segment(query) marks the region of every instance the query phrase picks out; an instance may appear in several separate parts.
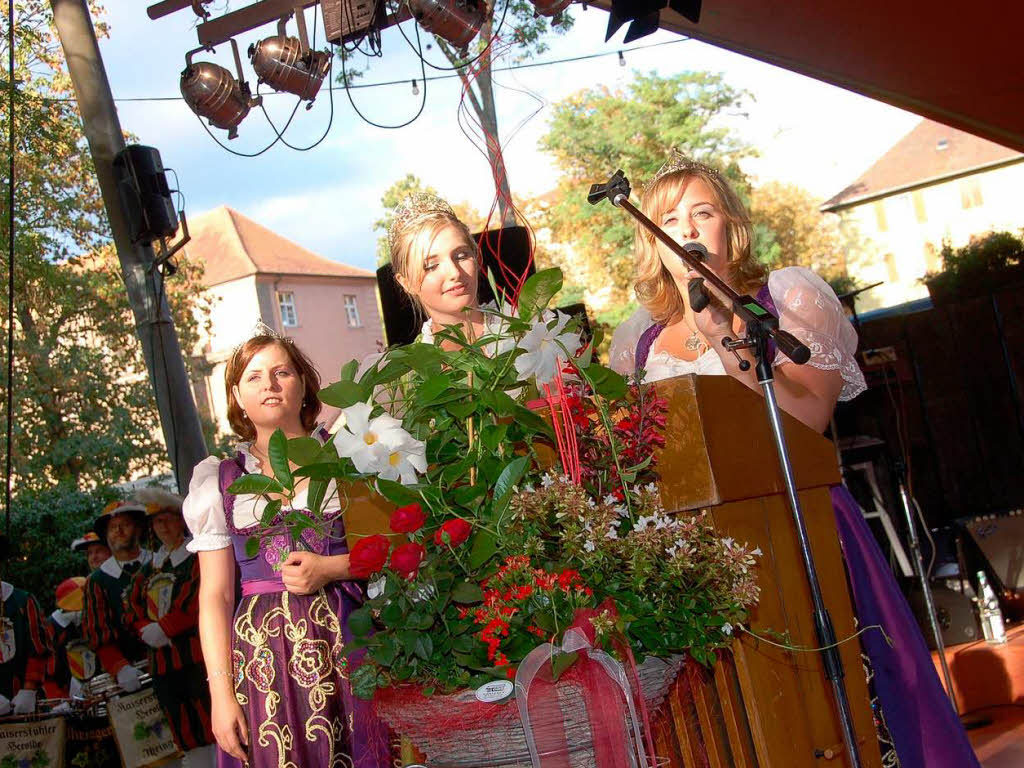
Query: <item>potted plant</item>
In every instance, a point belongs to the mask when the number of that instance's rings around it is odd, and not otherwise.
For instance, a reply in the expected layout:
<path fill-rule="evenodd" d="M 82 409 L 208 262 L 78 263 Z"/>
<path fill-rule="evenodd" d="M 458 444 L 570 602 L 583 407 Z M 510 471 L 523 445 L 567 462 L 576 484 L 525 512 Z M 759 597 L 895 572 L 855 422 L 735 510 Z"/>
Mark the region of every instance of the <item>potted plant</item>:
<path fill-rule="evenodd" d="M 934 304 L 938 305 L 989 293 L 1016 283 L 1024 282 L 1024 239 L 1009 232 L 991 232 L 984 235 L 972 237 L 966 245 L 954 249 L 948 240 L 944 240 L 940 253 L 943 264 L 943 271 L 929 273 L 923 278 Z"/>
<path fill-rule="evenodd" d="M 329 479 L 367 482 L 395 505 L 389 528 L 407 538 L 397 543 L 380 534 L 361 539 L 350 550 L 352 574 L 369 580 L 367 604 L 351 615 L 349 626 L 367 655 L 350 676 L 356 696 L 376 699 L 382 714 L 435 758 L 453 738 L 461 753 L 511 763 L 527 755 L 516 703 L 477 702 L 473 693 L 495 681 L 517 680 L 523 696 L 521 665 L 539 645 L 551 643 L 549 681 L 561 680 L 578 694 L 588 658 L 603 653 L 625 666 L 654 705 L 661 699 L 685 656 L 709 665 L 757 599 L 753 552 L 734 540 L 718 536 L 703 515 L 670 516 L 662 507 L 656 481 L 656 449 L 663 445 L 664 404 L 649 387 L 633 385 L 592 358 L 593 344 L 583 347 L 576 322 L 546 307 L 562 285 L 559 270 L 543 270 L 525 282 L 516 310 L 493 310 L 488 334 L 471 341 L 454 327 L 437 335 L 444 344 L 413 344 L 388 350 L 362 371 L 353 360 L 320 397 L 343 411 L 344 422 L 326 447 L 280 438 L 270 446 L 301 466 L 287 477 L 243 477 L 249 492 L 263 483 L 287 495 L 290 478 L 307 476 L 321 489 Z M 587 741 L 586 701 L 560 707 L 571 742 Z M 320 523 L 315 509 L 284 517 L 294 536 Z"/>

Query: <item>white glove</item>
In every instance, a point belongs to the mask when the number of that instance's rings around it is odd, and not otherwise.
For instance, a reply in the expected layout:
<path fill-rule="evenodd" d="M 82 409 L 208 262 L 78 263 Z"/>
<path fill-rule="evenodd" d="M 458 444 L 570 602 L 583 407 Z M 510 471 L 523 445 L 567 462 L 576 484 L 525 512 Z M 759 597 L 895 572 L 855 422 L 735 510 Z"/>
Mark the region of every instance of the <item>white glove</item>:
<path fill-rule="evenodd" d="M 127 664 L 119 670 L 116 677 L 118 683 L 124 691 L 130 693 L 138 691 L 141 687 L 140 674 L 138 670 L 130 664 Z"/>
<path fill-rule="evenodd" d="M 141 629 L 140 634 L 142 641 L 152 648 L 157 648 L 170 645 L 171 641 L 158 622 L 151 622 Z"/>
<path fill-rule="evenodd" d="M 1 694 L 0 695 L 0 716 L 4 716 L 11 713 L 11 701 Z"/>
<path fill-rule="evenodd" d="M 36 709 L 38 691 L 35 690 L 22 688 L 12 699 L 13 709 L 14 715 L 25 715 L 34 713 Z"/>
<path fill-rule="evenodd" d="M 84 698 L 84 685 L 80 680 L 72 676 L 69 683 L 69 697 L 73 699 L 76 698 Z"/>

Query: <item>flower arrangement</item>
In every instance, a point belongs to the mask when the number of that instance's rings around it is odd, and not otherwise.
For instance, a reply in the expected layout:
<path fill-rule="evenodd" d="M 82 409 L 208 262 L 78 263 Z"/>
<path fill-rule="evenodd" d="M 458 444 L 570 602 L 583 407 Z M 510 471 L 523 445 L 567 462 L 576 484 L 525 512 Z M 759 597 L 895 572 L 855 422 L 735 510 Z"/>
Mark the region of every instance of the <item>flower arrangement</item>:
<path fill-rule="evenodd" d="M 328 444 L 276 435 L 269 447 L 274 476 L 244 476 L 230 490 L 291 497 L 298 477 L 309 477 L 310 511 L 267 506 L 264 536 L 286 527 L 296 541 L 307 529 L 322 530 L 321 510 L 329 481 L 363 480 L 396 505 L 389 527 L 407 540 L 397 544 L 380 534 L 357 541 L 350 553 L 351 575 L 369 580 L 368 601 L 348 621 L 356 640 L 350 649 L 366 648 L 365 660 L 351 673 L 354 693 L 369 699 L 378 688 L 414 683 L 427 695 L 514 677 L 517 664 L 542 641 L 558 643 L 579 610 L 590 611 L 597 642 L 612 653 L 625 642 L 637 657 L 685 653 L 708 664 L 758 597 L 753 567 L 757 552 L 717 535 L 705 515 L 674 516 L 663 510 L 656 484 L 656 449 L 664 443 L 665 404 L 650 387 L 634 385 L 593 359 L 593 343 L 584 346 L 577 321 L 546 307 L 561 287 L 561 272 L 543 269 L 524 283 L 516 310 L 492 310 L 485 335 L 472 340 L 457 326 L 439 332 L 433 344 L 416 343 L 388 350 L 364 370 L 353 360 L 321 394 L 322 401 L 342 409 L 344 424 Z"/>

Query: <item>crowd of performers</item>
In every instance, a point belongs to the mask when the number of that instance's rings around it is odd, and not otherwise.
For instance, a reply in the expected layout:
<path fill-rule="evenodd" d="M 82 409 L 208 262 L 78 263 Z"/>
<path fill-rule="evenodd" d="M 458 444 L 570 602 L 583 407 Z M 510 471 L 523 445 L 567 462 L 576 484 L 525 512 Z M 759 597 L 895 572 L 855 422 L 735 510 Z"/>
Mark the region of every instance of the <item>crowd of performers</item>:
<path fill-rule="evenodd" d="M 333 536 L 304 535 L 303 547 L 293 552 L 284 537 L 264 539 L 255 555 L 246 552 L 246 541 L 261 523 L 266 502 L 257 496 L 233 496 L 227 490 L 238 476 L 269 468 L 268 446 L 271 435 L 328 437 L 318 423 L 320 378 L 306 356 L 291 340 L 264 331 L 241 343 L 228 362 L 225 381 L 230 423 L 240 442 L 233 457 L 206 459 L 196 466 L 182 510 L 188 538 L 176 504 L 140 499 L 108 510 L 97 522 L 95 535 L 81 543 L 95 569 L 85 583 L 61 584 L 66 605 L 46 622 L 32 597 L 4 585 L 21 660 L 0 678 L 0 705 L 29 712 L 50 668 L 53 685 L 69 685 L 67 669 L 81 663 L 73 645 L 80 641 L 126 691 L 139 687 L 136 661 L 148 655 L 157 693 L 183 750 L 216 741 L 222 765 L 235 759 L 254 768 L 324 766 L 382 767 L 390 763 L 385 727 L 351 694 L 347 672 L 360 658 L 343 656 L 347 616 L 359 603 L 364 585 L 351 579 L 340 509 L 328 507 Z M 750 216 L 727 180 L 714 170 L 676 153 L 643 188 L 641 210 L 679 242 L 697 241 L 707 247 L 708 266 L 740 292 L 755 295 L 812 353 L 809 363 L 798 367 L 780 355 L 773 361 L 780 407 L 819 432 L 825 429 L 837 401 L 854 397 L 866 387 L 855 359 L 857 336 L 832 290 L 819 276 L 799 266 L 769 272 L 752 256 Z M 882 707 L 902 766 L 977 766 L 976 759 L 939 683 L 920 632 L 856 506 L 839 487 L 832 496 L 860 625 L 882 624 L 895 645 L 864 637 Z M 689 373 L 730 376 L 759 392 L 753 366 L 741 371 L 739 357 L 722 349 L 722 337 L 742 335 L 742 323 L 717 299 L 700 314 L 690 308 L 688 283 L 695 276 L 674 254 L 642 230 L 636 236 L 635 292 L 641 308 L 614 333 L 611 366 L 627 375 L 642 370 L 649 381 Z M 426 317 L 420 340 L 429 343 L 441 327 L 461 324 L 472 339 L 490 330 L 476 298 L 482 262 L 477 244 L 446 202 L 420 194 L 398 206 L 388 237 L 396 280 Z M 138 542 L 146 520 L 164 545 L 155 555 L 140 548 Z M 69 594 L 84 593 L 80 628 Z M 307 492 L 300 480 L 292 508 L 301 509 Z"/>
<path fill-rule="evenodd" d="M 73 550 L 84 553 L 90 572 L 89 577 L 70 577 L 56 587 L 56 610 L 48 617 L 44 616 L 34 595 L 3 582 L 4 647 L 0 669 L 0 715 L 33 715 L 43 699 L 85 703 L 89 698 L 88 683 L 106 672 L 124 694 L 141 690 L 144 669 L 148 670 L 154 691 L 169 724 L 175 742 L 191 766 L 213 766 L 217 758 L 210 723 L 210 700 L 199 640 L 199 562 L 189 549 L 180 497 L 156 487 L 141 490 L 131 500 L 111 503 L 96 519 L 93 530 L 71 544 Z M 142 545 L 148 530 L 160 546 L 154 553 Z M 71 712 L 69 704 L 62 704 L 57 712 Z"/>

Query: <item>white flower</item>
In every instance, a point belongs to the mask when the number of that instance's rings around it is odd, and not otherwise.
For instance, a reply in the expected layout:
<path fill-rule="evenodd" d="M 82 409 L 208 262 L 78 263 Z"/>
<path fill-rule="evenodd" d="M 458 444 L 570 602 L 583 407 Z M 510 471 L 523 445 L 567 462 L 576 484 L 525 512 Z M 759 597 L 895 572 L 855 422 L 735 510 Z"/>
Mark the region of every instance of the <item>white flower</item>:
<path fill-rule="evenodd" d="M 721 628 L 724 634 L 731 636 L 732 635 L 733 627 L 734 626 L 727 622 Z"/>
<path fill-rule="evenodd" d="M 587 505 L 588 508 L 592 509 L 596 508 L 597 505 L 593 498 L 588 497 L 587 502 L 586 501 Z"/>
<path fill-rule="evenodd" d="M 388 439 L 393 441 L 409 434 L 402 428 L 400 421 L 386 414 L 370 420 L 369 416 L 373 409 L 368 403 L 358 403 L 342 410 L 345 424 L 334 436 L 334 442 L 339 456 L 350 458 L 359 473 L 371 472 L 378 462 L 373 447 Z"/>
<path fill-rule="evenodd" d="M 411 598 L 413 603 L 432 600 L 437 594 L 435 587 L 431 584 L 423 584 L 418 587 L 415 592 L 412 593 Z"/>
<path fill-rule="evenodd" d="M 616 497 L 612 494 L 608 494 L 603 498 L 603 503 L 607 505 L 615 505 L 617 501 Z"/>
<path fill-rule="evenodd" d="M 381 575 L 378 579 L 368 582 L 367 587 L 367 594 L 370 599 L 375 599 L 384 593 L 386 577 Z"/>
<path fill-rule="evenodd" d="M 596 549 L 596 545 L 592 540 L 587 540 L 584 544 L 584 550 L 588 552 L 592 552 Z"/>
<path fill-rule="evenodd" d="M 619 517 L 628 517 L 629 513 L 625 505 L 614 505 L 613 509 Z"/>
<path fill-rule="evenodd" d="M 750 552 L 750 555 L 755 556 L 762 556 L 762 552 L 760 548 L 761 547 L 756 548 Z"/>
<path fill-rule="evenodd" d="M 375 444 L 372 449 L 374 461 L 371 471 L 375 472 L 380 478 L 393 481 L 398 480 L 404 485 L 417 483 L 418 475 L 426 472 L 425 445 L 422 441 L 417 440 L 402 429 L 400 435 L 393 434 Z"/>
<path fill-rule="evenodd" d="M 656 493 L 659 491 L 655 483 L 650 483 L 644 487 L 644 490 L 649 493 Z"/>
<path fill-rule="evenodd" d="M 735 540 L 731 537 L 726 537 L 722 539 L 723 546 L 727 549 L 732 549 Z"/>
<path fill-rule="evenodd" d="M 547 384 L 555 378 L 561 368 L 561 364 L 580 347 L 580 338 L 578 333 L 563 333 L 564 328 L 571 317 L 561 312 L 554 313 L 552 326 L 552 313 L 546 311 L 540 320 L 535 321 L 532 327 L 519 341 L 517 346 L 526 352 L 516 357 L 515 364 L 519 381 L 535 377 L 538 385 Z"/>
<path fill-rule="evenodd" d="M 611 540 L 615 540 L 619 538 L 618 534 L 618 530 L 616 526 L 612 524 L 606 534 L 606 538 Z"/>
<path fill-rule="evenodd" d="M 541 479 L 541 484 L 543 488 L 547 488 L 551 486 L 555 483 L 554 477 L 549 473 L 545 473 Z"/>

